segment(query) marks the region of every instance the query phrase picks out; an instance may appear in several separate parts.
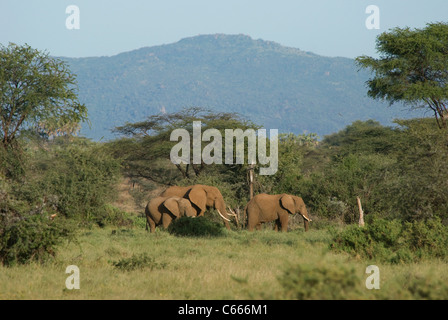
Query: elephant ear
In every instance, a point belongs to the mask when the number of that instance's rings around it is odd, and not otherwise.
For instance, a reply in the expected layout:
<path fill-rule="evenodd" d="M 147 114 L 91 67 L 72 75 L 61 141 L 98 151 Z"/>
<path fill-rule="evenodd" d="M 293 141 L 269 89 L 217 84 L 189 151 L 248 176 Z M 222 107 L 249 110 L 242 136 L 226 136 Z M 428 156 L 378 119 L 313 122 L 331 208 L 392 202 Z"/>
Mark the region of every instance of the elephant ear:
<path fill-rule="evenodd" d="M 283 195 L 280 199 L 281 206 L 289 212 L 289 213 L 294 214 L 295 212 L 295 205 L 294 201 L 292 197 L 288 195 Z"/>
<path fill-rule="evenodd" d="M 163 204 L 164 204 L 165 208 L 175 216 L 178 217 L 180 216 L 179 204 L 177 199 L 175 198 L 167 198 L 169 199 L 165 200 Z"/>
<path fill-rule="evenodd" d="M 304 209 L 305 207 L 306 209 L 305 204 L 302 198 L 297 196 L 294 196 L 293 198 L 294 200 L 296 209 L 300 210 L 299 211 Z"/>
<path fill-rule="evenodd" d="M 190 191 L 188 195 L 189 200 L 195 205 L 203 212 L 205 212 L 206 208 L 207 195 L 206 192 L 202 186 L 198 185 L 199 186 L 194 186 Z"/>

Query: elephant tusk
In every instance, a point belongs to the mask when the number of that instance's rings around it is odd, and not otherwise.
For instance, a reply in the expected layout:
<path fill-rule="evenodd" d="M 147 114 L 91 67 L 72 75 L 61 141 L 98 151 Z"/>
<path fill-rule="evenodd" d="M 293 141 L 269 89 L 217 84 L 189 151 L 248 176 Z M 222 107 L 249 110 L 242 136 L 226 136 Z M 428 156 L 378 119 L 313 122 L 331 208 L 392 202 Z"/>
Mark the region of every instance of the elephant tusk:
<path fill-rule="evenodd" d="M 217 208 L 217 211 L 222 218 L 227 221 L 230 222 L 231 220 L 223 216 L 219 210 Z"/>
<path fill-rule="evenodd" d="M 306 217 L 303 215 L 302 216 L 303 218 L 309 222 L 313 221 L 311 219 Z"/>

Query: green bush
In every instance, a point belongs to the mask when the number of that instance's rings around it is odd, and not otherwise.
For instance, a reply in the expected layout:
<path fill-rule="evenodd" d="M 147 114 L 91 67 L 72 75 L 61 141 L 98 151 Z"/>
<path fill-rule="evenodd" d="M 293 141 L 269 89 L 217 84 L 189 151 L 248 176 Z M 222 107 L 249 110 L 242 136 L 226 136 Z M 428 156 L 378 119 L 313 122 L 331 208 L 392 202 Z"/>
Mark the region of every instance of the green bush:
<path fill-rule="evenodd" d="M 376 218 L 368 220 L 365 227 L 360 227 L 353 225 L 347 227 L 334 235 L 331 245 L 332 250 L 347 252 L 352 255 L 365 259 L 391 263 L 414 262 L 424 259 L 437 258 L 444 259 L 448 259 L 448 226 L 442 224 L 441 220 L 437 218 L 430 219 L 423 221 L 406 222 L 398 219 L 389 220 Z"/>
<path fill-rule="evenodd" d="M 448 256 L 448 226 L 443 224 L 439 218 L 432 218 L 425 221 L 420 220 L 411 222 L 406 222 L 402 235 L 402 237 L 407 244 L 410 250 L 413 251 L 418 259 L 437 258 L 446 259 Z"/>
<path fill-rule="evenodd" d="M 4 178 L 13 179 L 13 180 L 20 179 L 24 174 L 26 163 L 28 159 L 22 148 L 20 143 L 16 142 L 6 147 L 0 144 L 0 177 L 4 176 Z"/>
<path fill-rule="evenodd" d="M 224 235 L 224 230 L 222 225 L 212 221 L 205 217 L 198 217 L 194 218 L 186 217 L 182 217 L 173 221 L 168 228 L 168 232 L 176 236 L 201 237 L 215 237 Z"/>
<path fill-rule="evenodd" d="M 75 237 L 73 223 L 57 216 L 55 220 L 50 220 L 48 215 L 44 214 L 35 214 L 9 220 L 7 225 L 0 229 L 0 261 L 3 265 L 10 266 L 17 264 L 23 264 L 34 261 L 45 262 L 51 257 L 55 256 L 57 250 L 57 246 L 66 240 L 73 240 Z"/>
<path fill-rule="evenodd" d="M 378 208 L 378 200 L 382 196 L 380 193 L 387 184 L 384 178 L 384 172 L 394 162 L 389 157 L 382 155 L 375 155 L 349 154 L 342 156 L 335 156 L 330 163 L 319 171 L 313 173 L 298 182 L 297 187 L 311 212 L 317 216 L 327 219 L 350 224 L 357 221 L 358 216 L 357 197 L 360 196 L 367 215 L 372 208 Z"/>
<path fill-rule="evenodd" d="M 282 285 L 284 298 L 288 299 L 311 300 L 329 300 L 354 299 L 358 297 L 359 287 L 362 282 L 356 274 L 354 268 L 350 268 L 343 265 L 310 265 L 297 265 L 287 268 L 279 279 L 281 287 Z"/>
<path fill-rule="evenodd" d="M 100 210 L 98 214 L 94 217 L 94 221 L 98 226 L 103 227 L 107 225 L 111 225 L 119 227 L 128 227 L 133 226 L 134 222 L 127 212 L 125 212 L 111 205 L 104 205 L 102 210 Z"/>
<path fill-rule="evenodd" d="M 6 265 L 31 261 L 44 261 L 55 254 L 56 246 L 67 238 L 71 238 L 79 223 L 86 224 L 91 223 L 125 225 L 129 223 L 125 214 L 107 205 L 115 193 L 113 186 L 116 182 L 119 175 L 120 164 L 105 152 L 101 145 L 82 138 L 59 138 L 49 141 L 31 138 L 21 141 L 20 147 L 12 151 L 16 152 L 8 155 L 1 150 L 0 165 L 9 164 L 6 171 L 0 169 L 0 262 Z M 58 215 L 54 221 L 47 219 L 52 214 Z M 17 166 L 16 174 L 12 174 L 13 164 Z"/>
<path fill-rule="evenodd" d="M 104 217 L 109 215 L 107 203 L 113 200 L 116 193 L 114 186 L 118 180 L 120 169 L 119 161 L 111 158 L 100 144 L 91 142 L 85 139 L 78 138 L 73 140 L 67 141 L 63 139 L 57 139 L 51 142 L 42 142 L 45 147 L 34 147 L 30 141 L 30 153 L 26 175 L 21 181 L 11 182 L 11 193 L 18 199 L 30 205 L 31 207 L 45 203 L 59 213 L 68 218 L 73 218 L 85 224 L 94 223 L 104 219 Z"/>
<path fill-rule="evenodd" d="M 360 196 L 365 214 L 375 213 L 391 219 L 395 218 L 409 221 L 424 220 L 433 217 L 448 218 L 448 167 L 446 163 L 448 152 L 446 145 L 446 132 L 439 129 L 433 119 L 396 120 L 397 127 L 384 127 L 373 121 L 357 121 L 338 132 L 326 137 L 313 152 L 305 153 L 303 158 L 304 170 L 303 178 L 296 181 L 293 185 L 303 198 L 312 214 L 327 219 L 347 223 L 357 222 L 358 212 L 356 198 Z"/>
<path fill-rule="evenodd" d="M 119 170 L 118 162 L 105 154 L 101 152 L 101 148 L 94 146 L 70 146 L 59 150 L 54 156 L 54 168 L 48 170 L 43 181 L 49 193 L 55 194 L 59 197 L 58 205 L 58 209 L 68 217 L 78 217 L 85 221 L 95 221 L 107 202 L 114 193 L 112 185 L 117 181 Z"/>
<path fill-rule="evenodd" d="M 154 269 L 162 269 L 166 267 L 166 263 L 159 263 L 155 261 L 155 258 L 149 256 L 145 253 L 138 255 L 134 255 L 129 258 L 124 258 L 117 261 L 112 262 L 113 266 L 123 271 L 131 271 L 139 269 L 150 269 L 151 271 Z"/>
<path fill-rule="evenodd" d="M 448 300 L 448 283 L 441 281 L 438 277 L 433 274 L 426 275 L 414 274 L 409 274 L 406 279 L 404 287 L 405 293 L 410 295 L 411 299 L 428 300 Z"/>

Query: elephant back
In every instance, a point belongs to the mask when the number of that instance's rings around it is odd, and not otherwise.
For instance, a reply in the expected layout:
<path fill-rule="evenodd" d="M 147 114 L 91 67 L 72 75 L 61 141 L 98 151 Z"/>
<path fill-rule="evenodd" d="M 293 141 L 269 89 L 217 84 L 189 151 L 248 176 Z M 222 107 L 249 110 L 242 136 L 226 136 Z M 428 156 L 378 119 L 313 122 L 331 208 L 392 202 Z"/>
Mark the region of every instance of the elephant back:
<path fill-rule="evenodd" d="M 185 187 L 179 186 L 173 186 L 168 188 L 159 195 L 162 197 L 170 197 L 174 196 L 182 198 L 186 197 L 187 193 L 189 192 L 192 187 L 192 186 Z"/>

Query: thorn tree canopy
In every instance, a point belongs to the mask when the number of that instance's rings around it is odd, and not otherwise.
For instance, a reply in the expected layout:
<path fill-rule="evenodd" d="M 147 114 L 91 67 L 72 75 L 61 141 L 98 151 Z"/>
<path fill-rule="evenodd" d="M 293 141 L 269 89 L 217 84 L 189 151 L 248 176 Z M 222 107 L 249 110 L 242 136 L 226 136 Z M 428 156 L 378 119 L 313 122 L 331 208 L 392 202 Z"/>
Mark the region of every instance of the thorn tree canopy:
<path fill-rule="evenodd" d="M 224 138 L 225 129 L 239 128 L 243 131 L 250 128 L 256 130 L 259 126 L 242 118 L 239 114 L 220 112 L 216 113 L 200 107 L 188 107 L 176 112 L 148 116 L 146 120 L 134 123 L 127 123 L 123 126 L 117 127 L 112 132 L 128 137 L 115 140 L 109 144 L 114 155 L 123 158 L 125 173 L 131 180 L 138 180 L 142 178 L 162 185 L 174 185 L 179 179 L 184 178 L 188 179 L 199 176 L 207 168 L 202 160 L 200 164 L 195 164 L 190 153 L 190 164 L 175 164 L 175 173 L 171 169 L 173 165 L 170 155 L 171 149 L 178 143 L 170 140 L 171 133 L 175 129 L 186 129 L 192 137 L 193 121 L 201 121 L 201 130 L 218 129 Z M 238 168 L 239 164 L 234 166 L 226 166 L 229 170 Z M 225 149 L 225 142 L 221 146 Z"/>
<path fill-rule="evenodd" d="M 76 92 L 77 88 L 75 75 L 70 72 L 66 63 L 57 59 L 50 57 L 47 53 L 43 53 L 27 45 L 21 46 L 11 43 L 7 46 L 0 45 L 0 143 L 5 147 L 9 146 L 23 129 L 33 128 L 39 132 L 51 135 L 63 133 L 75 133 L 79 128 L 79 122 L 87 120 L 87 109 L 84 105 L 79 103 Z"/>
<path fill-rule="evenodd" d="M 434 114 L 440 128 L 446 128 L 448 124 L 448 111 L 447 107 L 448 93 L 448 23 L 428 23 L 425 28 L 412 30 L 408 28 L 394 28 L 389 32 L 385 32 L 377 37 L 376 48 L 380 55 L 379 59 L 366 56 L 356 57 L 356 63 L 362 68 L 369 68 L 376 75 L 367 81 L 368 95 L 373 98 L 387 100 L 391 105 L 396 102 L 403 102 L 414 108 L 429 108 Z"/>

